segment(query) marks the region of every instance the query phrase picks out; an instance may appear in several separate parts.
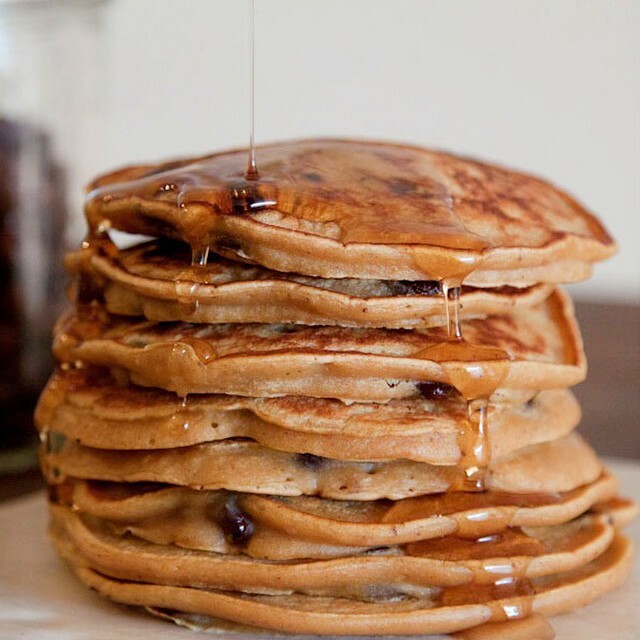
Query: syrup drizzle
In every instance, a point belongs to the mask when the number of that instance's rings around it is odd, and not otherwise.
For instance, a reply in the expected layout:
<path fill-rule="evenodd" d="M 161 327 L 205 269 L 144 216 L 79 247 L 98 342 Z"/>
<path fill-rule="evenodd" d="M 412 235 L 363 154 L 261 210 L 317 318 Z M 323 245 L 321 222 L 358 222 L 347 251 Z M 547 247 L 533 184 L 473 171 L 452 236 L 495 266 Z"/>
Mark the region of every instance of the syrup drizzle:
<path fill-rule="evenodd" d="M 249 152 L 248 164 L 245 176 L 246 175 L 247 180 L 254 180 L 258 178 L 258 172 L 256 160 L 255 137 L 255 0 L 250 0 L 250 18 L 249 22 L 250 28 L 250 125 Z"/>
<path fill-rule="evenodd" d="M 460 282 L 479 265 L 490 242 L 467 228 L 455 210 L 453 196 L 447 191 L 446 180 L 431 164 L 429 151 L 379 143 L 336 140 L 307 140 L 260 147 L 260 171 L 251 164 L 255 158 L 250 147 L 248 164 L 246 150 L 226 152 L 182 163 L 175 163 L 143 173 L 132 174 L 130 181 L 122 173 L 110 183 L 108 176 L 88 195 L 86 209 L 88 221 L 93 228 L 107 215 L 115 227 L 128 231 L 181 239 L 194 246 L 210 246 L 214 249 L 223 237 L 243 242 L 229 226 L 229 216 L 251 216 L 268 208 L 292 221 L 291 227 L 330 238 L 344 244 L 402 244 L 408 260 L 430 280 L 456 279 Z M 138 199 L 143 205 L 134 216 L 121 203 L 132 198 Z M 167 212 L 160 218 L 155 213 L 159 204 Z M 456 251 L 433 252 L 433 246 Z"/>
<path fill-rule="evenodd" d="M 196 247 L 192 248 L 192 253 L 191 266 L 205 266 L 208 261 L 210 249 L 208 245 L 203 247 Z"/>
<path fill-rule="evenodd" d="M 183 313 L 186 315 L 191 315 L 195 314 L 199 307 L 199 301 L 198 292 L 200 285 L 198 283 L 188 279 L 182 279 L 182 274 L 179 274 L 175 281 L 176 296 Z"/>
<path fill-rule="evenodd" d="M 470 427 L 468 440 L 473 439 L 466 453 L 466 459 L 464 467 L 464 482 L 467 487 L 472 487 L 478 491 L 483 491 L 485 487 L 485 478 L 490 458 L 490 445 L 487 421 L 488 400 L 484 397 L 467 401 L 468 422 Z"/>
<path fill-rule="evenodd" d="M 188 406 L 188 395 L 179 398 L 179 405 L 177 409 L 171 417 L 172 426 L 181 431 L 188 431 L 190 427 L 190 412 Z"/>
<path fill-rule="evenodd" d="M 438 362 L 444 370 L 452 386 L 456 388 L 465 400 L 467 405 L 467 420 L 459 435 L 458 442 L 461 453 L 459 466 L 461 473 L 452 485 L 451 490 L 472 491 L 485 491 L 485 478 L 490 459 L 491 446 L 489 437 L 488 418 L 489 399 L 493 393 L 502 383 L 508 374 L 510 355 L 502 349 L 471 344 L 464 340 L 459 319 L 459 311 L 453 311 L 449 317 L 457 319 L 447 340 L 418 352 L 415 356 Z M 454 305 L 459 305 L 459 297 L 453 297 Z"/>
<path fill-rule="evenodd" d="M 445 305 L 445 312 L 448 336 L 449 340 L 462 340 L 462 329 L 460 319 L 460 301 L 461 285 L 449 286 L 446 282 L 442 282 L 442 289 Z"/>

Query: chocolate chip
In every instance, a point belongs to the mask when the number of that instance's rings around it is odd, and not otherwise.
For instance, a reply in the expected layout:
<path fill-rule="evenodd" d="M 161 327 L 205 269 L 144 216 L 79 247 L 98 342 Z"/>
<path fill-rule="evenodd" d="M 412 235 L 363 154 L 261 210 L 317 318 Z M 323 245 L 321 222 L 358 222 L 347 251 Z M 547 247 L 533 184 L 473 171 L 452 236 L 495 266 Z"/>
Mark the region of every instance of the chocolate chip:
<path fill-rule="evenodd" d="M 232 496 L 226 501 L 222 510 L 220 521 L 220 525 L 227 540 L 231 543 L 242 546 L 246 545 L 255 531 L 255 526 L 246 513 L 243 512 L 238 506 L 236 497 Z"/>
<path fill-rule="evenodd" d="M 365 551 L 365 555 L 369 555 L 385 554 L 389 551 L 390 547 L 386 546 L 380 546 L 378 547 L 370 548 Z"/>
<path fill-rule="evenodd" d="M 400 280 L 389 283 L 395 295 L 414 296 L 428 296 L 430 297 L 442 295 L 442 288 L 440 282 L 436 281 L 418 281 Z"/>
<path fill-rule="evenodd" d="M 455 391 L 454 387 L 445 383 L 433 381 L 427 381 L 425 382 L 419 382 L 416 386 L 423 397 L 428 400 L 442 400 L 451 396 Z"/>
<path fill-rule="evenodd" d="M 302 329 L 298 326 L 290 324 L 282 324 L 275 327 L 276 331 L 281 334 L 289 334 L 298 332 Z"/>
<path fill-rule="evenodd" d="M 312 470 L 316 470 L 322 467 L 325 463 L 326 459 L 320 456 L 308 453 L 301 453 L 296 455 L 296 460 L 299 464 Z"/>

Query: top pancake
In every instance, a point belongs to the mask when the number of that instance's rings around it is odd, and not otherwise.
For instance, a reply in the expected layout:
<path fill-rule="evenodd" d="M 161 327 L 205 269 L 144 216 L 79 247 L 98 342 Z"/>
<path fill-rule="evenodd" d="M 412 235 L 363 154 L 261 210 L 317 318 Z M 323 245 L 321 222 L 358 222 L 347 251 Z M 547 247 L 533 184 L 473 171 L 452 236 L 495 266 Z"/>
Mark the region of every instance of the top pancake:
<path fill-rule="evenodd" d="M 257 151 L 260 174 L 251 180 L 245 177 L 246 151 L 239 150 L 165 164 L 131 167 L 103 176 L 93 183 L 86 204 L 87 219 L 94 234 L 111 226 L 124 231 L 187 241 L 198 253 L 211 249 L 223 255 L 283 271 L 313 276 L 421 280 L 428 279 L 479 286 L 528 286 L 540 282 L 568 282 L 588 277 L 591 263 L 613 254 L 616 246 L 600 223 L 566 194 L 540 179 L 442 152 L 385 143 L 338 140 L 307 140 L 264 146 Z"/>

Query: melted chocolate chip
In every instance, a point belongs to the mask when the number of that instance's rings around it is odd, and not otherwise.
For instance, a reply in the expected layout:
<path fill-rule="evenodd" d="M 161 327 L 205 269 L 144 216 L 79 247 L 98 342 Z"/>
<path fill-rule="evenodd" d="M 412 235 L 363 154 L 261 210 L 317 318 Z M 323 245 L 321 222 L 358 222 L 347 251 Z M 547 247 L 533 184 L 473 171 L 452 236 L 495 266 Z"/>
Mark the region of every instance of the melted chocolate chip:
<path fill-rule="evenodd" d="M 322 467 L 325 463 L 326 459 L 320 456 L 308 453 L 301 453 L 296 456 L 297 462 L 303 466 L 313 470 L 316 470 Z"/>
<path fill-rule="evenodd" d="M 239 508 L 235 497 L 230 497 L 225 503 L 221 513 L 220 524 L 225 536 L 230 543 L 243 546 L 247 544 L 254 532 L 255 526 L 246 513 Z"/>
<path fill-rule="evenodd" d="M 427 381 L 425 382 L 421 382 L 416 385 L 419 391 L 424 398 L 428 400 L 443 400 L 455 393 L 454 387 L 445 383 L 433 381 Z"/>
<path fill-rule="evenodd" d="M 378 546 L 380 547 L 376 547 L 368 549 L 365 552 L 366 555 L 372 555 L 385 554 L 389 551 L 390 547 L 386 546 Z"/>
<path fill-rule="evenodd" d="M 283 334 L 288 334 L 295 333 L 299 331 L 300 331 L 300 327 L 295 325 L 287 324 L 278 325 L 276 329 L 278 333 Z"/>
<path fill-rule="evenodd" d="M 395 295 L 414 296 L 428 296 L 430 297 L 442 295 L 442 288 L 440 282 L 436 281 L 418 281 L 400 280 L 390 283 L 392 289 Z"/>

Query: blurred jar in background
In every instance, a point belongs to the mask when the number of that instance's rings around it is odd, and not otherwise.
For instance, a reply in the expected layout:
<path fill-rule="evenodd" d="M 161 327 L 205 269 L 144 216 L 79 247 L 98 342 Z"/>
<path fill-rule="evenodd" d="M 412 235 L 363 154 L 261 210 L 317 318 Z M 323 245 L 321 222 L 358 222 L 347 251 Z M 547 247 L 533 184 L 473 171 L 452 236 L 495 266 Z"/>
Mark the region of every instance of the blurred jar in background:
<path fill-rule="evenodd" d="M 36 464 L 32 416 L 37 397 L 53 365 L 50 353 L 52 325 L 65 303 L 64 292 L 67 280 L 61 264 L 64 251 L 78 243 L 84 232 L 81 211 L 83 186 L 102 165 L 104 128 L 102 115 L 105 79 L 103 59 L 103 9 L 106 3 L 101 0 L 0 0 L 0 473 L 16 473 Z"/>

